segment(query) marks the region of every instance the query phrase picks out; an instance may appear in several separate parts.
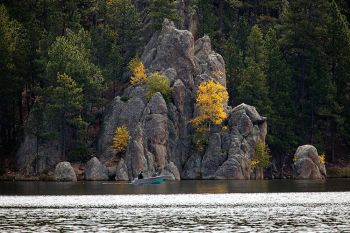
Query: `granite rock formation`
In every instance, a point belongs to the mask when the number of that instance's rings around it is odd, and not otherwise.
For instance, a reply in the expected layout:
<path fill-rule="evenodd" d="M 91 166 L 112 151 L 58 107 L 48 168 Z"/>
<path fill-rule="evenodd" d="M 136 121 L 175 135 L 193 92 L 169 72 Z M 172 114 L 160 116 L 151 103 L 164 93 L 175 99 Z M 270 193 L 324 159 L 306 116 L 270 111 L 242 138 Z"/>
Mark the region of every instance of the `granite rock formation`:
<path fill-rule="evenodd" d="M 258 141 L 265 141 L 267 130 L 266 119 L 260 115 L 253 106 L 242 104 L 233 108 L 224 103 L 228 117 L 223 123 L 222 127 L 217 126 L 211 127 L 206 145 L 203 150 L 199 150 L 192 141 L 194 130 L 190 121 L 199 114 L 195 102 L 195 97 L 199 84 L 212 79 L 226 87 L 226 79 L 225 64 L 221 55 L 212 50 L 210 39 L 207 35 L 195 41 L 191 31 L 177 29 L 172 22 L 165 20 L 162 29 L 154 34 L 145 48 L 141 58 L 146 68 L 147 73 L 160 72 L 168 78 L 172 89 L 172 95 L 167 102 L 160 92 L 156 93 L 148 100 L 146 96 L 147 89 L 146 85 L 130 86 L 124 90 L 123 96 L 114 98 L 106 109 L 100 131 L 97 144 L 97 158 L 93 158 L 86 164 L 85 179 L 90 180 L 131 180 L 142 170 L 146 177 L 158 174 L 162 174 L 173 180 L 186 179 L 250 179 L 251 175 L 250 161 L 255 152 L 255 147 Z M 36 140 L 28 134 L 17 153 L 17 160 L 19 168 L 29 174 L 40 174 L 44 171 L 55 166 L 62 158 L 58 141 L 52 140 L 40 143 L 39 154 L 36 153 Z M 117 126 L 124 126 L 128 129 L 130 138 L 125 153 L 118 153 L 111 147 L 115 130 Z"/>
<path fill-rule="evenodd" d="M 61 162 L 56 165 L 56 166 L 54 174 L 55 178 L 56 181 L 73 182 L 77 181 L 77 178 L 73 168 L 69 162 Z"/>
<path fill-rule="evenodd" d="M 314 146 L 310 145 L 304 145 L 298 147 L 296 152 L 294 156 L 294 164 L 293 168 L 294 178 L 297 179 L 325 179 L 327 175 L 325 165 L 321 163 L 317 150 Z"/>
<path fill-rule="evenodd" d="M 87 162 L 85 170 L 85 178 L 86 180 L 97 181 L 101 180 L 102 181 L 107 180 L 109 179 L 108 170 L 105 165 L 104 165 L 95 157 L 93 157 Z"/>
<path fill-rule="evenodd" d="M 171 100 L 167 103 L 161 94 L 157 93 L 148 101 L 146 97 L 146 85 L 128 87 L 123 94 L 128 99 L 125 103 L 121 97 L 117 97 L 112 101 L 105 114 L 98 143 L 99 157 L 102 163 L 116 158 L 116 152 L 112 147 L 112 141 L 116 126 L 126 126 L 130 135 L 129 145 L 125 153 L 120 156 L 116 173 L 123 179 L 133 179 L 142 169 L 146 177 L 156 174 L 165 174 L 175 179 L 250 179 L 250 160 L 255 152 L 255 146 L 258 141 L 265 141 L 267 130 L 266 119 L 259 114 L 254 107 L 244 104 L 232 108 L 225 105 L 229 117 L 224 123 L 226 131 L 217 126 L 212 128 L 204 151 L 199 151 L 192 142 L 193 129 L 190 120 L 198 114 L 195 104 L 195 93 L 200 83 L 212 79 L 226 86 L 225 64 L 223 58 L 212 50 L 210 39 L 206 36 L 195 41 L 190 31 L 176 29 L 172 22 L 165 20 L 162 30 L 154 34 L 145 48 L 141 58 L 149 74 L 156 71 L 168 76 L 173 91 Z"/>

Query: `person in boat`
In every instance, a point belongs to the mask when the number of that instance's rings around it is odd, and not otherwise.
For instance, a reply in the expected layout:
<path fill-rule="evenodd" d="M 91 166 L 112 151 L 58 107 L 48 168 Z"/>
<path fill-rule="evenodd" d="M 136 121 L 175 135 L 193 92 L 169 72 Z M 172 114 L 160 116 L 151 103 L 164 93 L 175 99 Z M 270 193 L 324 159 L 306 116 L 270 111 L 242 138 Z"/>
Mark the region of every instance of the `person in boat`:
<path fill-rule="evenodd" d="M 142 172 L 141 170 L 138 176 L 138 179 L 143 179 L 144 178 L 143 174 L 143 170 Z"/>

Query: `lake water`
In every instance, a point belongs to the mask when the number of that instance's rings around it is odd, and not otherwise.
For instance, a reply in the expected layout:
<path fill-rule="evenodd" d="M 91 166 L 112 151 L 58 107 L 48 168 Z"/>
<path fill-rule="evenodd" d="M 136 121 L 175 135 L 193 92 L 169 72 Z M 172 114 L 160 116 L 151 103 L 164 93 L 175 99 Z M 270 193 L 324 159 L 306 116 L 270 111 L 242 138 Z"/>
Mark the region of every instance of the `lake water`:
<path fill-rule="evenodd" d="M 337 179 L 324 182 L 316 181 L 298 181 L 288 180 L 266 181 L 193 181 L 167 182 L 161 185 L 153 185 L 133 186 L 129 184 L 118 184 L 111 182 L 88 182 L 66 183 L 40 182 L 0 182 L 0 232 L 160 232 L 313 232 L 350 232 L 350 179 Z"/>

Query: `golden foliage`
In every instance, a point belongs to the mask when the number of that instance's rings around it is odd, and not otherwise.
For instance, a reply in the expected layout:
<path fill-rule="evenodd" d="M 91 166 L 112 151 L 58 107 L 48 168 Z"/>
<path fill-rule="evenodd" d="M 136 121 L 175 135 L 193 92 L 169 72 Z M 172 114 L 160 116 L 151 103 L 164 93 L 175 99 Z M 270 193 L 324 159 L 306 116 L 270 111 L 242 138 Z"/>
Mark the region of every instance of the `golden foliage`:
<path fill-rule="evenodd" d="M 155 72 L 151 74 L 147 82 L 147 97 L 149 101 L 153 95 L 157 92 L 160 92 L 163 96 L 165 100 L 169 100 L 171 95 L 172 90 L 170 86 L 170 83 L 167 77 L 164 75 L 158 72 Z"/>
<path fill-rule="evenodd" d="M 262 142 L 258 142 L 256 145 L 255 149 L 255 153 L 254 157 L 251 161 L 251 168 L 253 169 L 257 167 L 260 167 L 267 168 L 270 164 L 271 153 L 270 150 L 266 144 Z"/>
<path fill-rule="evenodd" d="M 125 151 L 128 145 L 129 141 L 129 133 L 126 127 L 124 126 L 120 127 L 117 127 L 115 133 L 114 137 L 113 138 L 113 143 L 112 147 L 118 152 L 120 152 Z"/>
<path fill-rule="evenodd" d="M 258 160 L 254 159 L 253 158 L 250 162 L 250 166 L 252 170 L 253 170 L 258 166 L 259 162 Z"/>
<path fill-rule="evenodd" d="M 209 80 L 211 81 L 201 83 L 198 89 L 197 93 L 196 104 L 199 109 L 201 114 L 195 118 L 191 122 L 195 125 L 200 125 L 206 122 L 211 122 L 219 126 L 225 118 L 226 120 L 227 114 L 224 108 L 224 102 L 228 100 L 228 94 L 226 88 L 219 83 Z"/>
<path fill-rule="evenodd" d="M 147 74 L 146 76 L 144 65 L 138 57 L 134 57 L 129 63 L 129 68 L 133 74 L 130 80 L 130 83 L 133 85 L 137 85 L 145 83 L 147 80 Z"/>
<path fill-rule="evenodd" d="M 321 154 L 319 157 L 320 162 L 321 164 L 325 164 L 326 162 L 326 158 L 325 154 Z"/>

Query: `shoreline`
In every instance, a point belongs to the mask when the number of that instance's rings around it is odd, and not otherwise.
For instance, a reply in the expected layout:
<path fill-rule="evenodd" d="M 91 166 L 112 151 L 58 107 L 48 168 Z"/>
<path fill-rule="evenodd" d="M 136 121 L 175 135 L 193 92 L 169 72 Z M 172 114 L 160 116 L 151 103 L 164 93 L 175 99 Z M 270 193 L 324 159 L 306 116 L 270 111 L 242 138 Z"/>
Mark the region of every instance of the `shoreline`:
<path fill-rule="evenodd" d="M 9 172 L 8 174 L 1 175 L 0 177 L 0 181 L 35 181 L 44 182 L 42 181 L 51 182 L 58 182 L 53 175 L 47 175 L 31 176 L 27 176 L 20 173 L 13 172 Z M 350 167 L 329 167 L 331 168 L 327 168 L 327 179 L 349 178 L 350 178 Z M 290 175 L 289 177 L 283 178 L 276 178 L 272 179 L 268 178 L 262 179 L 265 180 L 293 180 L 293 179 Z M 88 182 L 92 180 L 79 179 L 76 181 L 86 181 Z M 214 179 L 195 179 L 198 180 L 216 180 Z M 106 180 L 106 182 L 115 181 L 117 180 Z M 231 181 L 233 179 L 227 179 L 227 181 Z M 249 181 L 254 179 L 250 179 L 246 181 Z M 187 179 L 181 179 L 184 180 L 189 180 Z M 117 181 L 120 182 L 124 182 L 122 181 Z"/>

